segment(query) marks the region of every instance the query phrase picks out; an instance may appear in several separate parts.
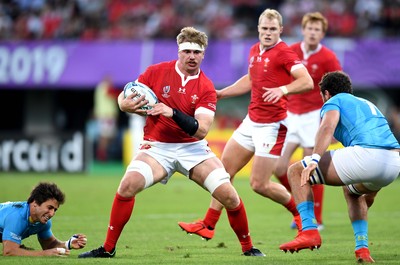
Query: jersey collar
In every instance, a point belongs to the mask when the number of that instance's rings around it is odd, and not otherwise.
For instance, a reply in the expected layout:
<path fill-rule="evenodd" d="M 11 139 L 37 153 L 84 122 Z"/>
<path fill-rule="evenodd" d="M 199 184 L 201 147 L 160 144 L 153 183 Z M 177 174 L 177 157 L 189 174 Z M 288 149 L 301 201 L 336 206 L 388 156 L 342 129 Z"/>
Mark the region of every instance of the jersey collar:
<path fill-rule="evenodd" d="M 178 61 L 176 61 L 175 65 L 175 69 L 178 74 L 179 76 L 180 74 L 182 86 L 183 87 L 191 80 L 197 79 L 199 77 L 201 70 L 199 69 L 198 73 L 196 75 L 190 76 L 188 76 L 185 80 L 185 75 L 182 73 L 178 67 Z"/>

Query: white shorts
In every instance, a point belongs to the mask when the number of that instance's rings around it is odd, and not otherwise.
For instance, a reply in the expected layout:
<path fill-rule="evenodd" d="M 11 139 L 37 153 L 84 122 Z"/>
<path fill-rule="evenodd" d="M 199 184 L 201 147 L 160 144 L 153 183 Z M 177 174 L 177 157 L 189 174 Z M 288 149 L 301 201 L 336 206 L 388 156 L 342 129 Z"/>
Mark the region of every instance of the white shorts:
<path fill-rule="evenodd" d="M 240 145 L 249 150 L 255 153 L 256 156 L 271 157 L 278 158 L 281 154 L 287 131 L 286 120 L 281 121 L 273 123 L 256 123 L 250 120 L 251 119 L 247 115 L 240 125 L 235 131 L 232 136 L 233 139 L 237 141 Z"/>
<path fill-rule="evenodd" d="M 145 141 L 141 143 L 141 148 L 144 147 L 138 151 L 148 154 L 159 162 L 167 172 L 167 176 L 160 183 L 166 184 L 171 176 L 176 172 L 178 172 L 186 176 L 188 176 L 191 169 L 203 161 L 216 156 L 211 150 L 206 140 L 200 140 L 200 141 L 189 143 L 171 143 L 153 142 Z"/>
<path fill-rule="evenodd" d="M 288 112 L 287 122 L 288 126 L 288 130 L 286 140 L 286 142 L 294 143 L 298 144 L 302 147 L 314 147 L 315 143 L 315 137 L 320 125 L 320 109 L 306 113 L 302 114 L 296 114 Z"/>
<path fill-rule="evenodd" d="M 332 161 L 338 175 L 344 184 L 348 185 L 350 184 L 361 183 L 368 189 L 372 191 L 376 191 L 383 187 L 388 185 L 394 181 L 399 176 L 400 170 L 400 159 L 399 152 L 381 149 L 365 148 L 358 146 L 354 146 L 331 151 Z"/>

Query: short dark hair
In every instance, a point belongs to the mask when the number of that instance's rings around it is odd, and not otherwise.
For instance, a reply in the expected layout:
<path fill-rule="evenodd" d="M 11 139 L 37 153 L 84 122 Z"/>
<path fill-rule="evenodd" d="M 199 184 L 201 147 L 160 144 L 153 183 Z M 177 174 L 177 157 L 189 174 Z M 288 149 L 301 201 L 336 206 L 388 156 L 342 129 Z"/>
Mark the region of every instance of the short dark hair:
<path fill-rule="evenodd" d="M 320 89 L 323 94 L 327 89 L 331 95 L 332 96 L 333 96 L 340 93 L 346 93 L 353 94 L 353 91 L 350 77 L 345 73 L 341 71 L 336 71 L 332 72 L 329 72 L 324 75 L 319 83 Z"/>
<path fill-rule="evenodd" d="M 64 203 L 65 201 L 65 195 L 58 187 L 55 183 L 40 182 L 32 191 L 27 201 L 29 203 L 33 203 L 31 202 L 36 201 L 36 203 L 40 205 L 44 202 L 50 199 L 55 199 L 60 205 Z"/>

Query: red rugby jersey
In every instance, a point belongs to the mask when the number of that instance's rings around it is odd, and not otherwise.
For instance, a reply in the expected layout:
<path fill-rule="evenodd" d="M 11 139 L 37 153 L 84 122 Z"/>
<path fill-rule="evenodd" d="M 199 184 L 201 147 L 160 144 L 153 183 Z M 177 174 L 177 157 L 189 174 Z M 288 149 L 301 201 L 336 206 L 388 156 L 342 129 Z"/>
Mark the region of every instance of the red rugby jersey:
<path fill-rule="evenodd" d="M 293 113 L 298 114 L 306 113 L 314 110 L 321 109 L 323 102 L 320 92 L 319 83 L 325 73 L 340 70 L 342 69 L 339 61 L 336 56 L 331 50 L 320 44 L 316 50 L 310 54 L 306 54 L 303 43 L 299 42 L 289 46 L 300 58 L 307 69 L 314 82 L 314 88 L 310 91 L 298 94 L 293 94 L 288 96 L 288 110 Z"/>
<path fill-rule="evenodd" d="M 201 71 L 195 76 L 190 76 L 185 80 L 183 75 L 177 67 L 177 60 L 160 63 L 148 67 L 145 72 L 139 76 L 138 81 L 145 84 L 153 90 L 159 101 L 172 108 L 176 108 L 184 113 L 193 117 L 197 108 L 203 107 L 214 112 L 216 111 L 216 103 L 217 101 L 215 87 L 208 77 Z M 157 141 L 171 143 L 182 143 L 198 141 L 198 139 L 190 136 L 179 127 L 172 118 L 168 118 L 164 116 L 160 115 L 158 116 L 147 116 L 144 131 L 144 139 L 153 141 Z"/>
<path fill-rule="evenodd" d="M 287 117 L 287 97 L 283 96 L 278 102 L 273 104 L 268 102 L 264 102 L 262 96 L 266 91 L 261 87 L 270 88 L 274 88 L 289 84 L 293 80 L 290 71 L 293 66 L 301 63 L 296 53 L 295 53 L 283 42 L 281 41 L 271 48 L 261 51 L 259 42 L 251 47 L 248 60 L 249 60 L 249 73 L 252 79 L 251 98 L 248 110 L 250 119 L 255 122 L 260 123 L 270 123 L 282 120 Z"/>

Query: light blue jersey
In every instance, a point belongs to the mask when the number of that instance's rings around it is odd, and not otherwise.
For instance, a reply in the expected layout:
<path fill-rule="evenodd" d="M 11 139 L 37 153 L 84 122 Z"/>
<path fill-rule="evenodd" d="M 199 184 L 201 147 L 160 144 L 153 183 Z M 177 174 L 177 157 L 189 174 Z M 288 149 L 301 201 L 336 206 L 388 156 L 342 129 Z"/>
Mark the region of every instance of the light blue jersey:
<path fill-rule="evenodd" d="M 33 234 L 37 234 L 38 238 L 47 239 L 52 236 L 51 226 L 52 224 L 50 219 L 45 225 L 39 222 L 34 223 L 30 223 L 29 218 L 30 213 L 29 204 L 25 201 L 20 202 L 6 202 L 0 204 L 0 232 L 2 235 L 2 240 L 8 240 L 16 243 L 21 245 L 21 241 L 26 238 Z"/>
<path fill-rule="evenodd" d="M 394 135 L 390 129 L 388 122 L 384 116 L 375 105 L 366 99 L 360 98 L 348 93 L 339 93 L 328 100 L 323 106 L 321 110 L 321 119 L 329 110 L 337 110 L 340 114 L 340 119 L 333 136 L 346 147 L 349 146 L 359 146 L 367 148 L 392 149 L 400 148 L 400 146 Z"/>

